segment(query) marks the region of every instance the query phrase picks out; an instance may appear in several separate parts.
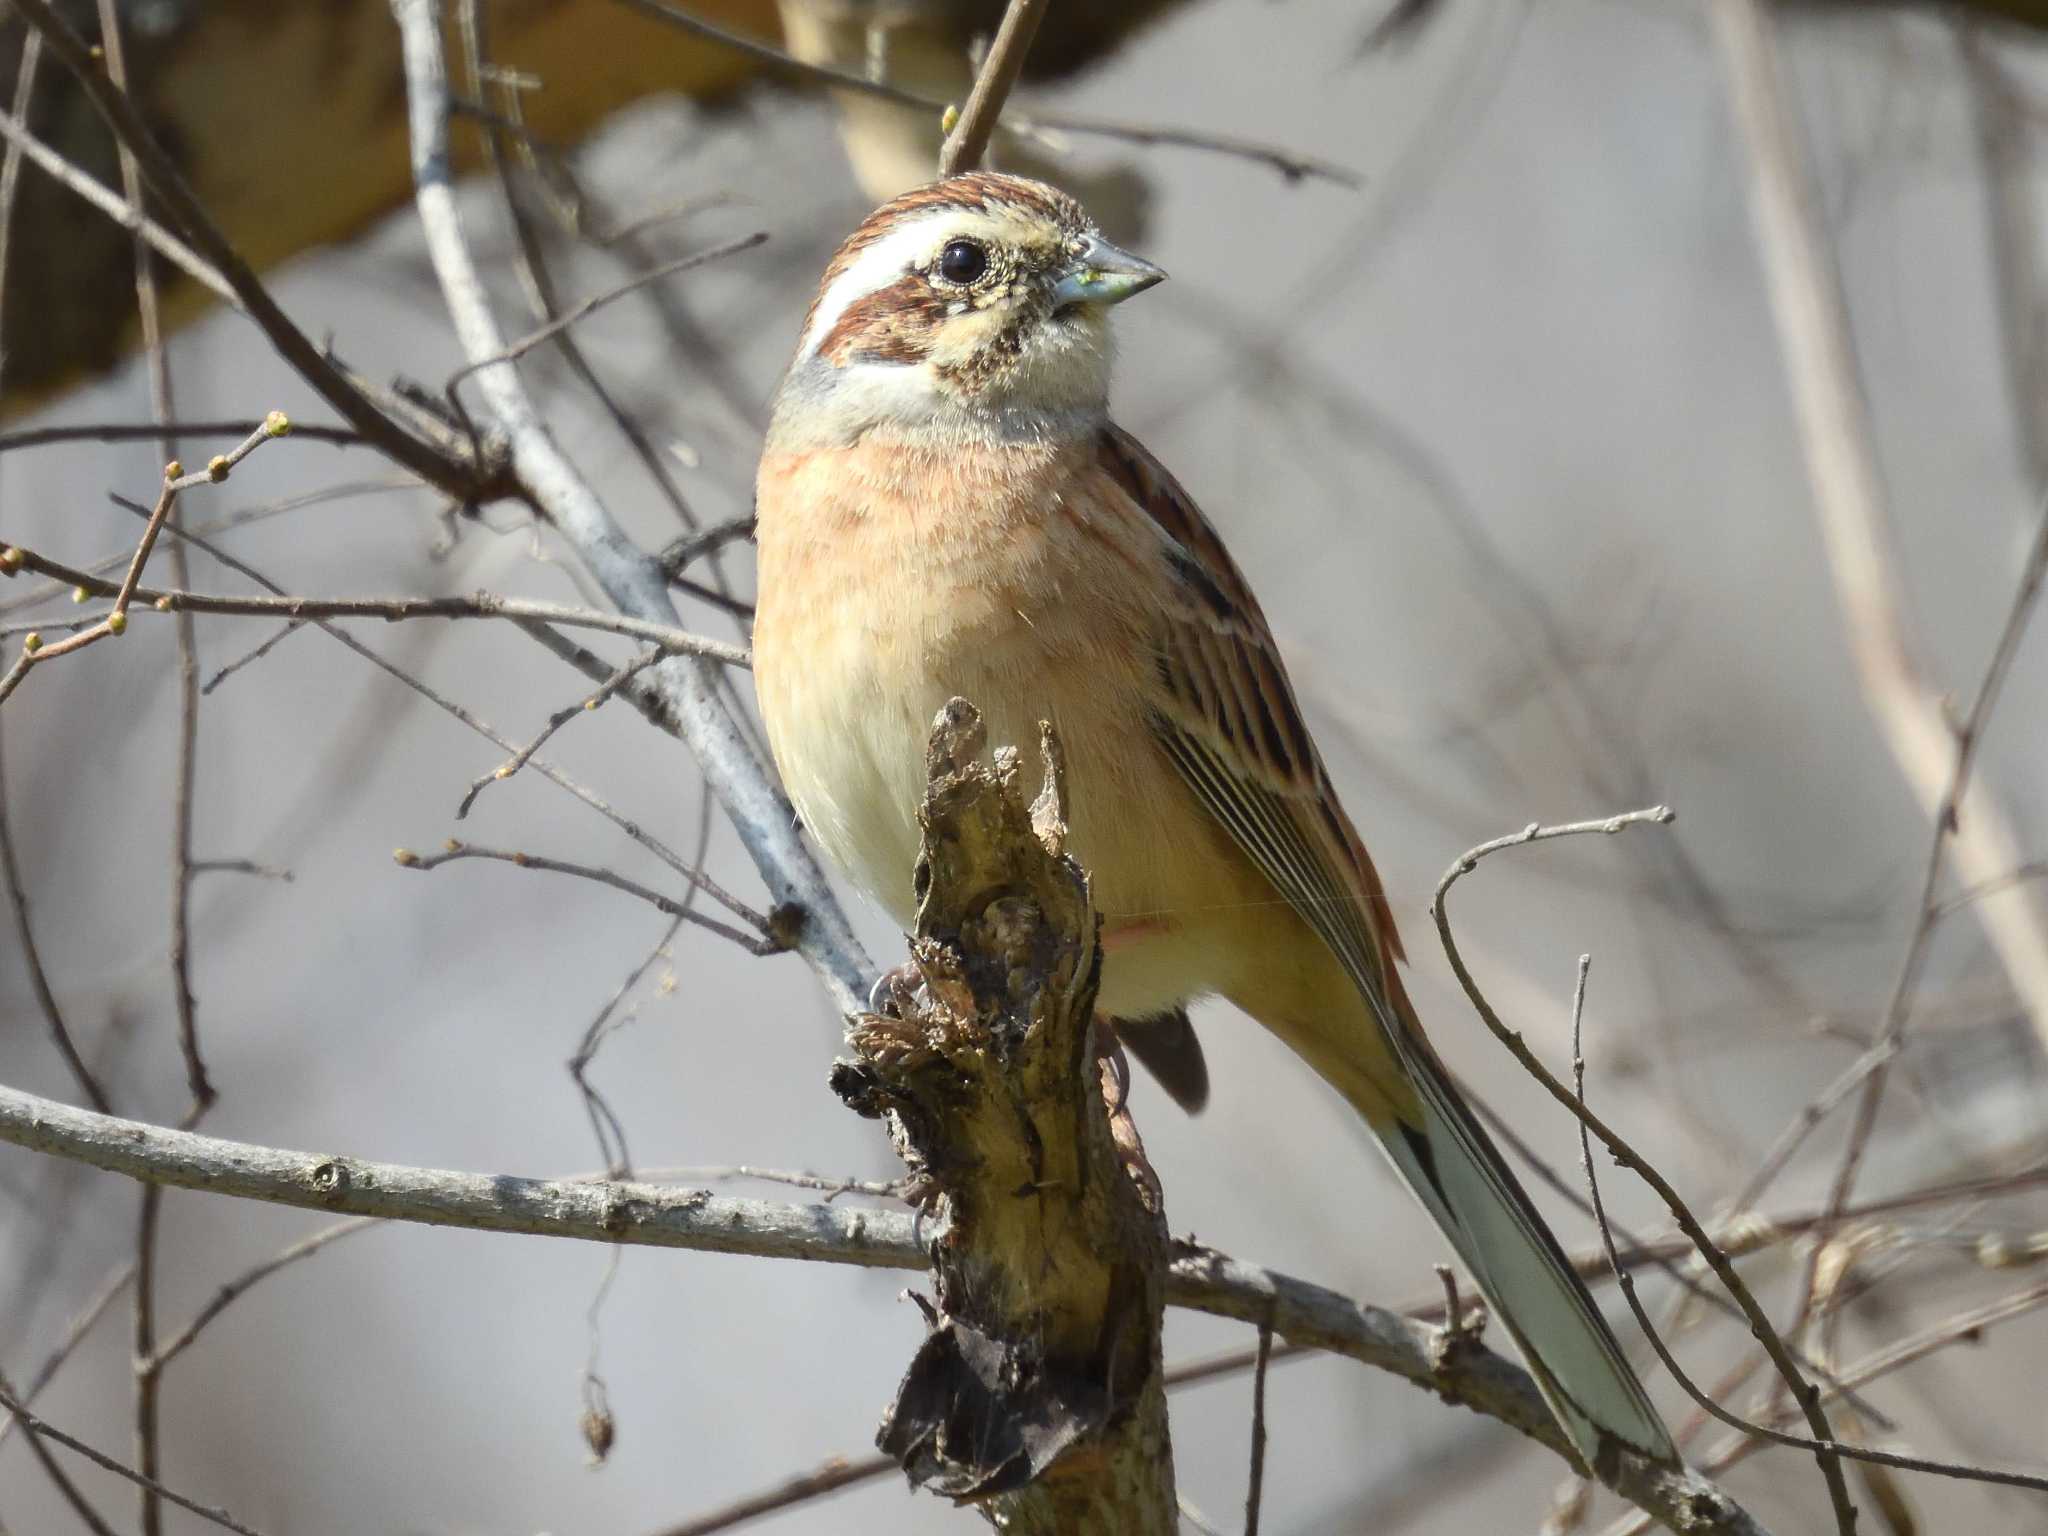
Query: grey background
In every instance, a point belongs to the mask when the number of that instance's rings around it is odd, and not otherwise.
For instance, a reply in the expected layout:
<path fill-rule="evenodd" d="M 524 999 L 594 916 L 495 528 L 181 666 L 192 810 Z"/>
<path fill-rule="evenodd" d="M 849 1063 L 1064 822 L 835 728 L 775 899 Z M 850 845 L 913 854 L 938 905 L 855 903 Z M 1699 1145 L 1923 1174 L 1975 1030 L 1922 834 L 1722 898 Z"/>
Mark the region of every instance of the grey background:
<path fill-rule="evenodd" d="M 1563 1168 L 1576 1164 L 1570 1125 L 1513 1070 L 1454 993 L 1421 907 L 1460 849 L 1523 824 L 1671 802 L 1674 830 L 1508 855 L 1460 889 L 1460 932 L 1494 999 L 1560 1067 L 1574 957 L 1592 951 L 1591 1092 L 1704 1210 L 1732 1192 L 1772 1134 L 1854 1054 L 1811 1021 L 1872 1028 L 1903 948 L 1928 833 L 1859 696 L 1825 570 L 1747 216 L 1742 166 L 1702 12 L 1637 0 L 1453 6 L 1409 47 L 1363 55 L 1355 5 L 1218 0 L 1174 16 L 1059 103 L 1314 148 L 1366 174 L 1357 194 L 1201 154 L 1076 143 L 1075 169 L 1135 163 L 1153 192 L 1145 249 L 1174 280 L 1121 314 L 1120 413 L 1206 504 L 1273 616 L 1320 739 L 1405 922 L 1418 1001 L 1445 1055 Z M 868 1443 L 920 1327 L 899 1275 L 632 1251 L 596 1315 L 619 1443 L 605 1469 L 585 1469 L 576 1390 L 605 1253 L 580 1245 L 391 1228 L 362 1235 L 252 1291 L 166 1379 L 166 1479 L 272 1533 L 646 1532 Z M 310 630 L 204 702 L 199 852 L 290 866 L 290 886 L 205 875 L 195 902 L 196 983 L 221 1135 L 446 1167 L 548 1173 L 600 1163 L 563 1059 L 665 921 L 615 892 L 495 865 L 401 872 L 389 850 L 462 837 L 661 875 L 610 826 L 531 774 L 491 789 L 459 828 L 455 802 L 502 754 Z M 1945 26 L 1890 12 L 1790 26 L 1919 626 L 1938 677 L 1966 697 L 2004 614 L 2036 507 L 2008 399 L 1968 92 Z M 695 459 L 682 483 L 707 520 L 746 511 L 753 428 L 826 254 L 861 213 L 824 104 L 765 89 L 718 113 L 657 101 L 621 113 L 578 162 L 625 212 L 722 191 L 735 199 L 665 233 L 675 251 L 764 227 L 769 246 L 668 286 L 717 341 L 738 388 L 727 401 L 630 301 L 580 331 L 623 396 Z M 183 1109 L 165 975 L 170 632 L 141 618 L 129 639 L 37 673 L 5 712 L 8 793 L 54 986 L 129 1113 L 168 1121 Z M 1388 1304 L 1429 1296 L 1442 1248 L 1330 1094 L 1242 1017 L 1201 1010 L 1219 1090 L 1194 1122 L 1141 1088 L 1140 1119 L 1178 1232 Z M 756 960 L 686 929 L 595 1066 L 641 1166 L 735 1162 L 890 1177 L 887 1145 L 825 1090 L 838 1024 L 796 960 Z M 1344 1361 L 1275 1369 L 1265 1528 L 1274 1532 L 1531 1530 L 1564 1469 L 1504 1430 Z M 2040 1050 L 1968 919 L 1948 925 L 1865 1190 L 1887 1192 L 2038 1158 L 2044 1118 Z M 437 562 L 432 499 L 388 491 L 294 513 L 234 533 L 234 550 L 295 592 L 498 590 L 577 598 L 552 546 L 500 508 Z M 0 1361 L 18 1379 L 133 1238 L 134 1187 L 0 1151 Z M 276 285 L 293 314 L 370 372 L 438 381 L 459 361 L 408 216 L 297 264 Z M 2042 1469 L 2044 1325 L 2031 1318 L 1878 1390 L 1917 1450 Z M 92 446 L 9 456 L 0 469 L 6 536 L 67 560 L 113 553 L 136 529 L 103 493 L 146 494 L 154 452 Z M 584 685 L 509 628 L 356 625 L 358 635 L 519 739 Z M 615 707 L 572 724 L 549 753 L 678 847 L 693 838 L 700 790 L 684 750 Z M 165 1201 L 162 1315 L 173 1328 L 223 1279 L 318 1224 L 303 1216 L 174 1193 Z M 217 314 L 178 337 L 173 362 L 185 414 L 323 413 L 241 323 Z M 1182 1491 L 1227 1529 L 1241 1517 L 1250 1388 L 1240 1377 L 1175 1397 Z M 2034 637 L 1981 762 L 2030 849 L 2043 848 L 2048 645 Z M 562 440 L 637 535 L 664 541 L 675 522 L 549 354 L 533 356 Z M 2011 1284 L 1931 1247 L 1849 1317 L 1846 1358 Z M 127 1446 L 126 1322 L 107 1319 L 42 1404 L 50 1419 L 118 1452 Z M 386 469 L 302 440 L 262 450 L 227 488 L 189 501 L 193 519 Z M 972 1520 L 889 1480 L 759 1525 L 776 1531 L 961 1531 Z M 66 1096 L 11 941 L 0 947 L 0 1079 Z M 1915 1479 L 1926 1529 L 2048 1530 L 2040 1497 Z M 1781 1531 L 1824 1528 L 1811 1461 L 1774 1452 L 1729 1479 Z M 22 1447 L 0 1450 L 0 1521 L 28 1533 L 72 1528 Z M 49 422 L 147 418 L 134 365 L 49 409 Z M 1836 1125 L 1766 1204 L 1801 1210 L 1825 1188 Z M 1695 1320 L 1681 1344 L 1708 1380 L 1738 1357 L 1735 1330 Z M 1247 1342 L 1244 1329 L 1172 1315 L 1171 1358 Z M 475 197 L 471 227 L 519 327 L 493 200 Z M 262 622 L 203 624 L 207 675 L 262 637 Z M 743 895 L 759 888 L 721 825 L 712 868 Z M 1785 1306 L 1797 1271 L 1783 1256 L 1751 1266 L 1768 1302 Z M 2004 1230 L 2044 1226 L 2040 1200 L 1968 1218 Z M 564 268 L 573 295 L 622 275 L 589 257 Z M 89 1471 L 81 1479 L 125 1523 L 127 1492 Z M 1725 911 L 1732 938 L 1705 922 L 1685 868 Z M 1615 1207 L 1654 1229 L 1651 1205 L 1616 1178 Z M 1571 1248 L 1589 1226 L 1546 1198 Z M 878 957 L 901 940 L 860 912 Z M 243 589 L 202 557 L 197 585 Z"/>

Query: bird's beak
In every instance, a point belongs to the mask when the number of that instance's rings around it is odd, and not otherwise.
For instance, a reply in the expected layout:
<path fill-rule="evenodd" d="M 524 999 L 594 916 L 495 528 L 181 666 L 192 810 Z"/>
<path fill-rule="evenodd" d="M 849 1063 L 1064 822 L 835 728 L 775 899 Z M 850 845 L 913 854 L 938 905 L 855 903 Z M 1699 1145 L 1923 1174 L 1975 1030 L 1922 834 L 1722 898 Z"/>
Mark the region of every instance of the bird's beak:
<path fill-rule="evenodd" d="M 1055 307 L 1062 309 L 1081 304 L 1112 306 L 1163 281 L 1167 274 L 1161 268 L 1110 243 L 1098 236 L 1090 236 L 1062 273 L 1054 288 Z"/>

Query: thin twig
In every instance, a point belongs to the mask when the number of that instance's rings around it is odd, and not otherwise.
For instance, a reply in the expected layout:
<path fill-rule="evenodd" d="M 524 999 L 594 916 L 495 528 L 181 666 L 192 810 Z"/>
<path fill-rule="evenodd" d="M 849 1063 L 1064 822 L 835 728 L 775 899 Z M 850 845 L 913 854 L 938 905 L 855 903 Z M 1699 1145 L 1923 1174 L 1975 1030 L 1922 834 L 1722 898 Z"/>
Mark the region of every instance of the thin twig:
<path fill-rule="evenodd" d="M 566 1066 L 582 1100 L 608 1177 L 620 1180 L 635 1177 L 624 1124 L 604 1095 L 590 1082 L 587 1073 L 603 1043 L 623 1019 L 617 1010 L 658 960 L 664 957 L 686 917 L 679 912 L 643 957 L 611 993 L 583 1033 Z M 702 861 L 708 822 L 700 813 L 698 863 Z M 596 1354 L 595 1309 L 593 1305 L 591 1354 Z"/>
<path fill-rule="evenodd" d="M 16 135 L 24 132 L 35 89 L 42 48 L 41 36 L 30 30 L 24 35 L 18 59 L 13 97 L 6 119 L 10 132 L 4 157 L 0 159 L 0 294 L 5 292 L 23 148 Z"/>
<path fill-rule="evenodd" d="M 686 903 L 664 895 L 610 870 L 517 851 L 482 848 L 450 840 L 440 852 L 423 855 L 405 847 L 394 850 L 393 859 L 400 867 L 425 873 L 457 860 L 479 859 L 509 863 L 524 868 L 570 875 L 610 886 L 642 899 L 666 915 L 688 921 L 728 939 L 757 957 L 782 953 L 784 947 L 771 936 L 752 935 L 692 909 Z"/>
<path fill-rule="evenodd" d="M 214 265 L 152 218 L 137 216 L 125 200 L 28 132 L 20 122 L 10 117 L 0 117 L 0 136 L 6 137 L 11 152 L 16 152 L 120 226 L 148 241 L 151 247 L 240 313 L 246 311 L 234 287 Z M 139 435 L 155 437 L 154 427 L 139 430 Z M 43 34 L 34 33 L 40 46 Z"/>
<path fill-rule="evenodd" d="M 171 420 L 159 425 L 143 425 L 131 422 L 101 422 L 43 426 L 0 433 L 0 454 L 23 449 L 78 442 L 118 443 L 159 439 L 167 431 L 179 438 L 228 437 L 242 439 L 263 428 L 264 422 L 249 419 L 191 421 Z M 365 442 L 360 433 L 349 428 L 326 425 L 310 425 L 293 420 L 291 434 L 294 439 L 317 441 L 342 446 L 359 446 Z"/>
<path fill-rule="evenodd" d="M 1881 1377 L 1957 1344 L 1980 1342 L 1984 1329 L 2048 1305 L 2048 1283 L 2039 1284 L 1956 1316 L 1884 1348 L 1845 1369 L 1841 1378 L 1845 1388 L 1860 1388 Z M 1714 1476 L 1774 1442 L 1745 1432 L 1722 1443 L 1703 1460 L 1703 1469 Z M 1627 1516 L 1616 1522 L 1603 1536 L 1639 1536 L 1649 1525 L 1638 1516 Z M 1774 1429 L 1791 1420 L 1796 1411 L 1785 1407 L 1772 1422 Z"/>
<path fill-rule="evenodd" d="M 679 538 L 662 550 L 657 558 L 663 570 L 672 581 L 678 579 L 686 568 L 700 558 L 716 553 L 731 543 L 751 539 L 755 534 L 756 519 L 751 514 L 723 522 Z"/>
<path fill-rule="evenodd" d="M 290 423 L 282 412 L 272 412 L 260 427 L 228 454 L 214 456 L 205 469 L 188 475 L 175 459 L 166 464 L 156 504 L 145 513 L 145 526 L 123 579 L 116 585 L 86 573 L 55 567 L 26 550 L 0 547 L 0 574 L 11 576 L 26 568 L 52 575 L 62 572 L 78 589 L 114 598 L 113 608 L 96 623 L 52 644 L 44 644 L 36 631 L 25 636 L 17 659 L 0 677 L 0 703 L 15 690 L 33 667 L 127 632 L 130 605 L 137 596 L 151 597 L 139 585 L 141 573 L 181 491 L 202 484 L 225 482 L 235 467 L 261 444 L 287 433 Z"/>
<path fill-rule="evenodd" d="M 677 1525 L 663 1527 L 655 1536 L 714 1536 L 765 1516 L 874 1479 L 899 1468 L 894 1456 L 879 1455 L 853 1459 L 834 1456 L 812 1472 L 798 1475 L 767 1490 L 744 1497 Z"/>
<path fill-rule="evenodd" d="M 189 539 L 240 529 L 296 510 L 356 496 L 378 495 L 415 486 L 416 481 L 400 479 L 345 482 L 242 509 L 191 528 L 181 525 L 178 537 Z M 0 615 L 18 612 L 74 596 L 76 584 L 52 582 L 0 603 Z M 96 577 L 104 577 L 125 567 L 133 555 L 132 545 L 125 546 L 114 554 L 97 557 L 80 567 Z"/>
<path fill-rule="evenodd" d="M 116 1536 L 116 1534 L 56 1459 L 44 1441 L 45 1427 L 31 1415 L 14 1411 L 13 1389 L 4 1375 L 0 1375 L 0 1408 L 10 1409 L 8 1424 L 22 1423 L 31 1451 L 59 1494 L 94 1536 Z M 64 1443 L 62 1437 L 52 1434 L 52 1438 Z"/>
<path fill-rule="evenodd" d="M 874 970 L 811 853 L 796 835 L 794 816 L 735 719 L 716 672 L 700 658 L 679 657 L 649 671 L 650 686 L 661 695 L 772 893 L 776 906 L 802 915 L 794 939 L 842 1012 L 859 1008 Z M 641 621 L 667 626 L 676 620 L 664 573 L 653 557 L 632 542 L 549 433 L 515 366 L 501 362 L 476 373 L 478 391 L 508 443 L 518 479 L 539 510 L 573 548 L 611 601 Z M 506 348 L 458 217 L 449 159 L 449 97 L 438 0 L 392 0 L 406 70 L 415 200 L 432 263 L 465 355 L 474 361 L 496 356 Z"/>
<path fill-rule="evenodd" d="M 1021 72 L 1031 44 L 1049 6 L 1049 0 L 1010 0 L 986 57 L 979 69 L 967 102 L 940 149 L 938 172 L 942 178 L 975 169 L 980 163 L 1009 94 Z"/>
<path fill-rule="evenodd" d="M 664 652 L 656 649 L 637 656 L 614 671 L 595 692 L 551 715 L 541 731 L 503 763 L 474 780 L 456 810 L 456 820 L 466 818 L 475 800 L 487 786 L 514 776 L 552 736 L 571 720 L 587 712 L 593 712 L 647 668 L 661 659 Z"/>
<path fill-rule="evenodd" d="M 15 0 L 15 6 L 71 73 L 120 143 L 134 155 L 142 178 L 202 254 L 216 268 L 285 361 L 374 447 L 439 489 L 464 501 L 491 499 L 511 487 L 475 466 L 451 457 L 399 425 L 374 402 L 281 309 L 257 275 L 209 215 L 170 156 L 160 146 L 126 95 L 100 71 L 86 44 L 59 15 L 50 0 Z"/>
<path fill-rule="evenodd" d="M 244 1536 L 262 1536 L 256 1531 L 235 1519 L 223 1509 L 203 1505 L 130 1468 L 39 1418 L 4 1388 L 0 1388 L 0 1406 L 8 1409 L 29 1429 L 83 1456 L 102 1468 L 212 1523 Z"/>
<path fill-rule="evenodd" d="M 1788 1382 L 1821 1448 L 1815 1450 L 1843 1536 L 1853 1536 L 1855 1515 L 1839 1462 L 1840 1451 L 1815 1388 L 1809 1384 L 1773 1324 L 1730 1261 L 1668 1181 L 1551 1073 L 1517 1032 L 1508 1028 L 1482 993 L 1459 952 L 1448 919 L 1446 900 L 1450 887 L 1492 853 L 1534 842 L 1586 834 L 1612 835 L 1634 825 L 1666 825 L 1675 818 L 1670 808 L 1660 806 L 1607 818 L 1547 827 L 1532 822 L 1520 833 L 1498 838 L 1473 848 L 1451 865 L 1436 887 L 1430 906 L 1441 944 L 1462 988 L 1486 1025 L 1530 1075 L 1596 1135 L 1616 1159 L 1652 1187 L 1738 1304 L 1781 1376 Z"/>
<path fill-rule="evenodd" d="M 220 668 L 202 685 L 200 693 L 208 697 L 225 681 L 238 672 L 268 656 L 280 643 L 305 626 L 305 621 L 294 619 L 287 621 L 253 648 Z"/>
<path fill-rule="evenodd" d="M 466 363 L 449 375 L 442 390 L 453 401 L 459 384 L 485 367 L 515 360 L 547 341 L 556 337 L 597 310 L 652 283 L 699 268 L 714 261 L 758 247 L 769 238 L 767 231 L 759 231 L 706 250 L 675 258 L 582 301 L 527 334 L 494 355 Z"/>
<path fill-rule="evenodd" d="M 1847 1145 L 1829 1194 L 1829 1205 L 1837 1210 L 1848 1202 L 1877 1118 L 1891 1066 L 1907 1027 L 1912 998 L 1942 912 L 1937 893 L 1948 845 L 1955 840 L 1959 863 L 1963 862 L 1958 813 L 1978 751 L 2048 572 L 2048 504 L 2043 504 L 2016 591 L 1971 707 L 1954 739 L 1952 766 L 1938 805 L 1919 894 L 1918 917 L 1875 1043 L 1866 1057 L 1872 1067 L 1863 1085 Z M 2035 1013 L 2036 1027 L 2048 1039 L 2048 1014 Z"/>
<path fill-rule="evenodd" d="M 0 759 L 0 878 L 4 878 L 8 900 L 32 990 L 55 1048 L 87 1102 L 103 1113 L 111 1112 L 111 1101 L 75 1045 L 44 968 L 32 928 L 29 899 L 19 870 L 5 785 L 4 759 Z"/>
<path fill-rule="evenodd" d="M 64 1332 L 19 1395 L 22 1401 L 32 1404 L 60 1370 L 91 1329 L 132 1281 L 136 1269 L 132 1257 L 114 1268 L 91 1299 L 73 1315 Z M 18 1422 L 10 1412 L 0 1416 L 0 1444 L 4 1444 Z"/>
<path fill-rule="evenodd" d="M 768 919 L 699 869 L 694 868 L 659 839 L 612 806 L 604 798 L 551 763 L 536 758 L 529 760 L 530 768 L 585 803 L 697 888 L 757 929 L 766 927 Z M 505 752 L 516 751 L 516 744 L 480 718 L 353 637 L 338 625 L 318 619 L 310 621 L 327 635 Z M 173 527 L 173 537 L 190 544 L 281 600 L 285 595 L 281 585 L 224 548 L 198 535 Z M 551 649 L 587 660 L 601 682 L 611 669 L 534 619 L 513 619 L 522 630 L 546 636 Z M 658 709 L 648 716 L 671 729 Z M 642 699 L 629 687 L 627 695 L 640 705 Z"/>
<path fill-rule="evenodd" d="M 631 615 L 485 592 L 419 597 L 319 598 L 286 595 L 242 597 L 136 586 L 130 596 L 161 612 L 286 618 L 296 620 L 372 618 L 393 622 L 421 619 L 485 618 L 532 621 L 605 631 L 652 643 L 669 655 L 697 657 L 735 667 L 748 668 L 751 659 L 746 648 L 694 634 L 669 623 L 651 622 Z M 0 563 L 14 555 L 16 568 L 54 577 L 95 595 L 119 597 L 118 585 L 25 548 L 13 547 L 0 553 Z M 56 645 L 42 647 L 37 654 L 46 657 L 59 649 Z M 81 636 L 57 644 L 71 648 Z M 137 504 L 121 502 L 133 511 Z"/>
<path fill-rule="evenodd" d="M 281 1270 L 321 1252 L 331 1244 L 377 1224 L 373 1217 L 352 1217 L 315 1232 L 224 1283 L 179 1332 L 157 1348 L 144 1363 L 158 1372 L 191 1346 L 206 1327 L 251 1288 Z"/>
<path fill-rule="evenodd" d="M 1144 145 L 1165 145 L 1247 159 L 1268 165 L 1290 182 L 1317 177 L 1355 190 L 1364 184 L 1358 173 L 1325 159 L 1235 137 L 1179 127 L 1135 124 L 1083 115 L 1037 112 L 1013 115 L 1008 128 L 1028 136 L 1048 128 Z M 832 88 L 870 96 L 937 118 L 948 104 L 876 79 L 799 59 L 769 43 L 717 26 L 666 0 L 617 0 L 631 8 L 751 58 L 785 75 Z"/>
<path fill-rule="evenodd" d="M 1246 1509 L 1245 1536 L 1257 1536 L 1261 1511 L 1267 1438 L 1266 1419 L 1266 1382 L 1272 1351 L 1272 1327 L 1262 1324 L 1259 1329 L 1254 1376 L 1250 1463 Z M 1454 1316 L 1449 1324 L 1454 1330 L 1460 1325 Z"/>

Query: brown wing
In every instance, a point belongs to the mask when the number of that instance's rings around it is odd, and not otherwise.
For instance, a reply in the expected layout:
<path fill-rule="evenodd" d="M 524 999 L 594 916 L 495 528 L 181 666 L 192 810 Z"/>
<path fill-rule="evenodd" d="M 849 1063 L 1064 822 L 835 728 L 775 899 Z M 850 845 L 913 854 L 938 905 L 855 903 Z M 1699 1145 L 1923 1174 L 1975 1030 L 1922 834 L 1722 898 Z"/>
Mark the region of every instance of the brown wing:
<path fill-rule="evenodd" d="M 1100 438 L 1099 463 L 1164 534 L 1182 590 L 1157 639 L 1158 686 L 1151 723 L 1156 737 L 1209 811 L 1346 966 L 1417 1096 L 1412 1111 L 1377 1129 L 1390 1154 L 1448 1234 L 1522 1344 L 1551 1402 L 1591 1465 L 1599 1454 L 1601 1433 L 1611 1433 L 1663 1460 L 1675 1462 L 1678 1453 L 1624 1354 L 1543 1221 L 1427 1044 L 1390 962 L 1402 952 L 1375 870 L 1332 791 L 1257 603 L 1214 531 L 1179 485 L 1132 437 L 1111 426 Z"/>
<path fill-rule="evenodd" d="M 1139 442 L 1121 429 L 1109 425 L 1098 440 L 1098 465 L 1166 537 L 1172 567 L 1180 579 L 1180 597 L 1157 638 L 1158 693 L 1152 728 L 1183 776 L 1278 889 L 1343 960 L 1376 1008 L 1385 1008 L 1400 991 L 1386 964 L 1404 951 L 1370 857 L 1338 800 L 1304 721 L 1270 629 L 1242 574 L 1190 496 Z"/>

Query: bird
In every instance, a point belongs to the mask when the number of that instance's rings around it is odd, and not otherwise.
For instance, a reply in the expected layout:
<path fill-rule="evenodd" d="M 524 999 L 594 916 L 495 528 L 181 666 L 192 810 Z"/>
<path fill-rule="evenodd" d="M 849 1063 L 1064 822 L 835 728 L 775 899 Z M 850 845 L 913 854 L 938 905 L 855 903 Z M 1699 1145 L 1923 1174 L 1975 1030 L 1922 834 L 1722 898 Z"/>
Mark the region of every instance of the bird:
<path fill-rule="evenodd" d="M 1040 720 L 1058 729 L 1068 765 L 1069 850 L 1087 871 L 1102 924 L 1098 1011 L 1184 1106 L 1199 1109 L 1209 1085 L 1186 1007 L 1220 995 L 1274 1033 L 1360 1115 L 1509 1330 L 1557 1419 L 1590 1469 L 1624 1451 L 1676 1466 L 1676 1446 L 1611 1329 L 1429 1042 L 1396 968 L 1404 953 L 1379 878 L 1306 725 L 1271 629 L 1243 574 L 1187 491 L 1109 412 L 1112 309 L 1165 279 L 1161 268 L 1107 241 L 1076 199 L 1049 184 L 984 169 L 944 178 L 889 199 L 858 225 L 829 261 L 772 404 L 756 480 L 757 597 L 752 661 L 765 737 L 800 821 L 831 861 L 905 929 L 911 925 L 928 725 L 953 697 L 975 703 L 993 741 L 1034 741 Z"/>

